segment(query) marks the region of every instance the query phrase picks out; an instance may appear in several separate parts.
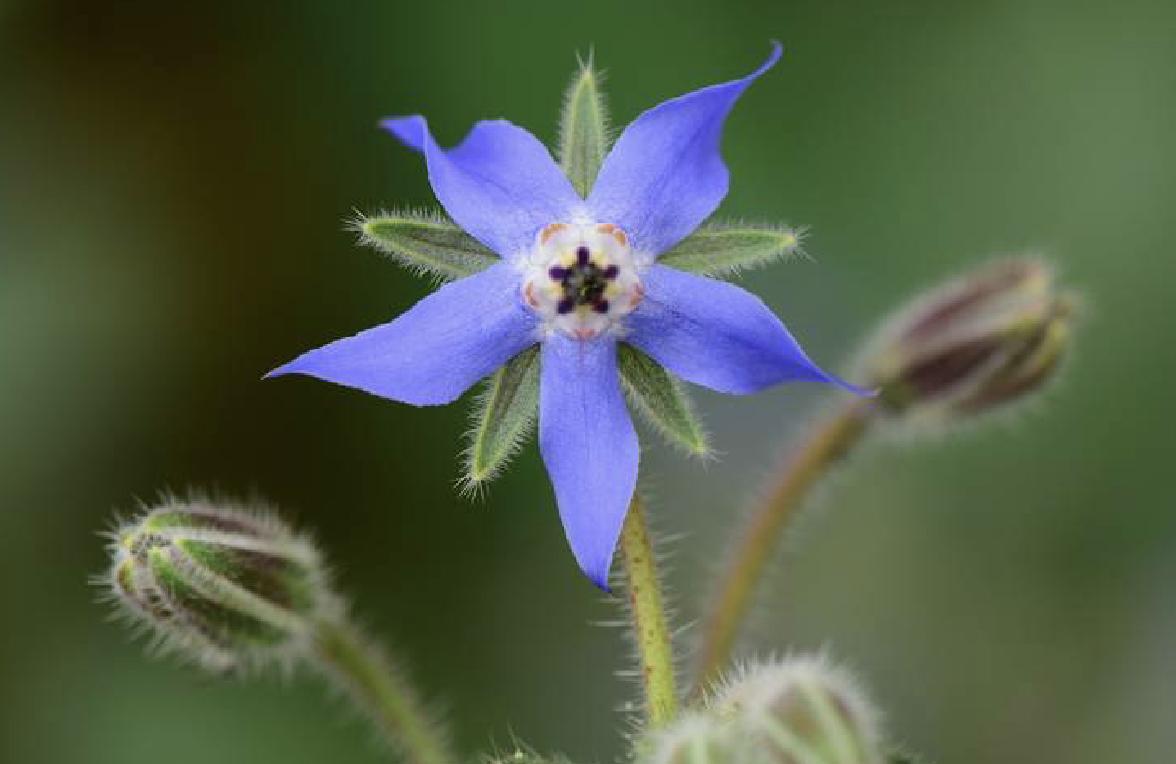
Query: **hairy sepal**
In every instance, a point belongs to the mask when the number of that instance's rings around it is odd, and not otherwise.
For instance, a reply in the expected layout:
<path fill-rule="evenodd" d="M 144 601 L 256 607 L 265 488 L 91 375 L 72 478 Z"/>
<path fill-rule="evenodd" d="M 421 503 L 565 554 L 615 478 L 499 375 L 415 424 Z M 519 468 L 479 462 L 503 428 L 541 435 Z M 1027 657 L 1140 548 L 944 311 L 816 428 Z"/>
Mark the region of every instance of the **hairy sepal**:
<path fill-rule="evenodd" d="M 539 353 L 537 347 L 531 347 L 514 357 L 490 378 L 484 391 L 478 396 L 473 407 L 461 483 L 464 490 L 473 493 L 495 477 L 521 446 L 526 437 L 533 431 L 537 416 L 539 383 Z"/>
<path fill-rule="evenodd" d="M 789 258 L 799 253 L 802 233 L 789 227 L 738 223 L 710 223 L 702 227 L 660 257 L 661 264 L 681 270 L 711 277 L 736 277 L 744 270 L 768 265 L 776 261 Z"/>
<path fill-rule="evenodd" d="M 595 68 L 591 53 L 586 61 L 581 61 L 580 68 L 566 90 L 561 114 L 559 135 L 560 139 L 559 149 L 560 165 L 580 196 L 587 198 L 609 148 L 609 119 L 603 94 L 599 88 L 603 77 Z"/>
<path fill-rule="evenodd" d="M 630 401 L 670 444 L 694 456 L 705 458 L 711 455 L 707 434 L 683 384 L 649 356 L 629 345 L 621 343 L 619 347 L 619 366 L 625 390 Z"/>
<path fill-rule="evenodd" d="M 499 262 L 497 255 L 472 237 L 454 223 L 437 213 L 410 211 L 380 212 L 371 216 L 359 216 L 351 225 L 359 235 L 361 243 L 379 250 L 418 275 L 426 275 L 441 281 L 451 281 L 475 274 Z"/>

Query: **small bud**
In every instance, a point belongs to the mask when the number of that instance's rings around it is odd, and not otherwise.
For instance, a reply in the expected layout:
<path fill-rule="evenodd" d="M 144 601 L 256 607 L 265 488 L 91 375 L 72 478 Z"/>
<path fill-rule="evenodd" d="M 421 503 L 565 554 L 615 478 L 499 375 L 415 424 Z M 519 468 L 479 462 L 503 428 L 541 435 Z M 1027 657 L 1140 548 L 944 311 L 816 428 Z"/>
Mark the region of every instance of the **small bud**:
<path fill-rule="evenodd" d="M 1075 301 L 1071 295 L 1058 293 L 1051 271 L 1041 263 L 1023 258 L 992 263 L 933 289 L 904 308 L 876 334 L 862 357 L 860 376 L 879 390 L 878 403 L 891 413 L 919 416 L 966 416 L 992 410 L 1040 389 L 1052 376 L 1068 346 Z"/>
<path fill-rule="evenodd" d="M 818 659 L 804 658 L 750 668 L 720 691 L 710 704 L 711 712 L 719 718 L 728 720 L 738 739 L 751 746 L 762 755 L 758 760 L 784 764 L 806 764 L 811 761 L 826 764 L 877 764 L 880 760 L 881 739 L 875 713 L 852 677 Z"/>
<path fill-rule="evenodd" d="M 105 580 L 115 599 L 132 618 L 155 632 L 160 647 L 181 651 L 211 670 L 224 671 L 296 653 L 308 647 L 311 631 L 316 620 L 334 615 L 338 605 L 328 589 L 317 550 L 271 515 L 235 505 L 193 499 L 188 501 L 168 500 L 112 533 L 112 565 Z"/>
<path fill-rule="evenodd" d="M 655 732 L 639 743 L 639 764 L 729 764 L 736 762 L 753 761 L 749 756 L 739 754 L 742 750 L 729 725 L 709 713 L 689 712 L 681 716 L 668 726 Z"/>

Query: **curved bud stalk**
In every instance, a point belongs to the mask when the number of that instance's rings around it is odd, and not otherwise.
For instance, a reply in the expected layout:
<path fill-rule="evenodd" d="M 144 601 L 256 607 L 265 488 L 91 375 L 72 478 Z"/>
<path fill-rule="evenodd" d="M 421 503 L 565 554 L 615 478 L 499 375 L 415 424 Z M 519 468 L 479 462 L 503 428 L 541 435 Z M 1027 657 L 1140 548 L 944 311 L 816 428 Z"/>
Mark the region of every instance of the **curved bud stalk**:
<path fill-rule="evenodd" d="M 1036 260 L 1010 259 L 989 264 L 928 292 L 900 310 L 867 344 L 859 362 L 862 376 L 879 389 L 878 403 L 888 412 L 912 420 L 944 421 L 992 411 L 1040 389 L 1052 376 L 1067 350 L 1075 303 L 1074 296 L 1058 291 L 1051 269 Z"/>
<path fill-rule="evenodd" d="M 337 617 L 339 605 L 327 584 L 316 548 L 268 514 L 242 507 L 215 506 L 203 500 L 172 501 L 150 510 L 114 533 L 113 562 L 109 575 L 110 589 L 129 615 L 154 630 L 164 649 L 181 652 L 208 668 L 223 671 L 290 657 L 307 648 L 316 620 Z"/>
<path fill-rule="evenodd" d="M 360 216 L 350 225 L 359 235 L 360 243 L 377 249 L 418 275 L 426 275 L 441 281 L 457 280 L 484 270 L 498 262 L 499 258 L 483 245 L 439 213 L 411 212 L 386 212 L 371 216 Z"/>
<path fill-rule="evenodd" d="M 816 484 L 851 451 L 867 432 L 875 407 L 869 399 L 858 399 L 850 402 L 812 427 L 790 451 L 786 458 L 770 477 L 762 496 L 737 532 L 729 559 L 716 585 L 711 604 L 698 631 L 700 639 L 696 653 L 696 670 L 692 694 L 699 697 L 726 670 L 741 627 L 767 568 L 788 525 Z"/>
<path fill-rule="evenodd" d="M 799 252 L 800 234 L 791 228 L 774 226 L 759 226 L 743 223 L 710 223 L 700 228 L 659 258 L 662 264 L 682 270 L 713 277 L 735 277 L 744 270 L 769 265 L 779 260 L 790 258 Z"/>
<path fill-rule="evenodd" d="M 218 674 L 278 662 L 286 666 L 305 660 L 342 686 L 359 709 L 381 729 L 387 742 L 404 751 L 416 764 L 448 764 L 451 760 L 444 734 L 425 711 L 415 692 L 392 663 L 349 622 L 342 601 L 331 589 L 320 554 L 310 541 L 292 530 L 270 511 L 232 502 L 195 497 L 185 500 L 169 498 L 111 533 L 112 567 L 97 580 L 132 620 L 154 633 L 160 647 L 186 656 Z"/>
<path fill-rule="evenodd" d="M 746 669 L 718 692 L 709 705 L 712 712 L 729 721 L 739 737 L 767 756 L 765 760 L 781 764 L 880 764 L 881 738 L 876 713 L 854 679 L 845 671 L 828 665 L 821 659 L 800 658 Z"/>

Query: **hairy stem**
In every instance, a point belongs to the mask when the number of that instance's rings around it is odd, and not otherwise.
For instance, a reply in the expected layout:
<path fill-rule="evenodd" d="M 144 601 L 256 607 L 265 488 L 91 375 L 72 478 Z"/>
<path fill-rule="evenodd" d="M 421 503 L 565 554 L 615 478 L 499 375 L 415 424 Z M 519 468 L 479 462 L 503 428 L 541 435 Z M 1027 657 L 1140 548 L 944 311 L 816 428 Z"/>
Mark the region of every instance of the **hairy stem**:
<path fill-rule="evenodd" d="M 414 690 L 378 648 L 367 641 L 356 628 L 347 623 L 319 622 L 315 635 L 315 649 L 322 668 L 347 691 L 355 705 L 376 724 L 389 744 L 404 753 L 406 759 L 414 764 L 450 764 L 453 760 L 444 735 L 424 710 Z"/>
<path fill-rule="evenodd" d="M 712 605 L 702 622 L 700 650 L 692 695 L 697 698 L 727 665 L 741 625 L 747 613 L 759 582 L 778 545 L 784 529 L 812 488 L 833 464 L 842 458 L 861 438 L 870 419 L 872 406 L 868 401 L 854 400 L 817 424 L 787 457 L 761 501 L 747 518 L 727 567 L 722 574 Z"/>
<path fill-rule="evenodd" d="M 678 699 L 675 681 L 673 653 L 667 615 L 657 572 L 655 555 L 651 544 L 641 500 L 635 495 L 630 506 L 621 534 L 620 548 L 634 634 L 639 654 L 648 722 L 651 727 L 660 727 L 671 721 L 678 712 Z"/>

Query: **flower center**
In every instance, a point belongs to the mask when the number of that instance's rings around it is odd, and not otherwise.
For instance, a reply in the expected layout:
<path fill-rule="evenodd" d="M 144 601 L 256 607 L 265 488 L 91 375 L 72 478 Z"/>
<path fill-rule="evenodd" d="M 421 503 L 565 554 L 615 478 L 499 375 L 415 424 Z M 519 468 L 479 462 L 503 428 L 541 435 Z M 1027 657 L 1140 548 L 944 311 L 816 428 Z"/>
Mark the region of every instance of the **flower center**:
<path fill-rule="evenodd" d="M 546 329 L 560 331 L 576 339 L 587 340 L 615 327 L 619 319 L 633 311 L 644 296 L 628 237 L 622 229 L 610 224 L 582 224 L 553 223 L 543 228 L 537 235 L 535 245 L 528 263 L 522 289 L 524 300 L 542 318 Z"/>

